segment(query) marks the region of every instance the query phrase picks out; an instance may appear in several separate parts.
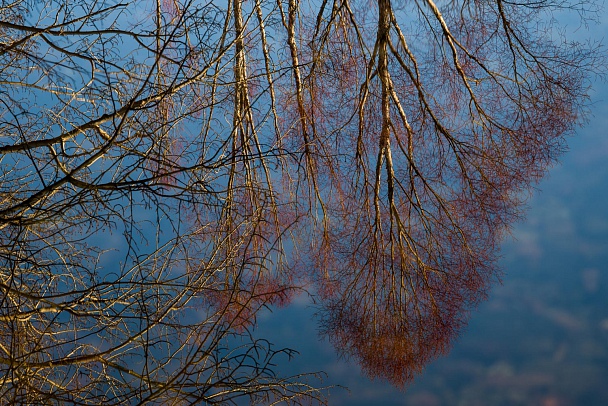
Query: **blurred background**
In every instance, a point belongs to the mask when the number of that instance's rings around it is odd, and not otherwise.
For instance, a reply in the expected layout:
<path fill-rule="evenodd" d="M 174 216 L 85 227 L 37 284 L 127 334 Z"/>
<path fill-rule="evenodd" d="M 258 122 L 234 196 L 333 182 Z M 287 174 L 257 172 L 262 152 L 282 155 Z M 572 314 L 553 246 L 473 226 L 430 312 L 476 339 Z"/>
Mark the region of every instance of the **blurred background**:
<path fill-rule="evenodd" d="M 451 353 L 428 365 L 424 372 L 407 388 L 399 390 L 381 381 L 367 380 L 356 363 L 339 358 L 330 344 L 318 337 L 313 308 L 305 296 L 289 307 L 264 314 L 257 331 L 260 337 L 269 338 L 275 345 L 295 349 L 301 353 L 284 366 L 292 373 L 323 370 L 328 375 L 323 384 L 341 385 L 349 389 L 335 387 L 330 392 L 329 405 L 407 405 L 426 406 L 449 405 L 509 405 L 580 406 L 608 405 L 608 85 L 598 80 L 593 84 L 591 114 L 569 143 L 569 148 L 530 197 L 526 218 L 515 226 L 512 235 L 504 241 L 500 265 L 503 271 L 502 282 L 491 291 L 488 300 L 471 311 L 469 324 L 454 343 Z M 608 30 L 608 12 L 603 11 L 603 20 L 588 27 L 589 31 L 576 31 L 577 27 L 568 27 L 574 34 L 606 41 Z"/>

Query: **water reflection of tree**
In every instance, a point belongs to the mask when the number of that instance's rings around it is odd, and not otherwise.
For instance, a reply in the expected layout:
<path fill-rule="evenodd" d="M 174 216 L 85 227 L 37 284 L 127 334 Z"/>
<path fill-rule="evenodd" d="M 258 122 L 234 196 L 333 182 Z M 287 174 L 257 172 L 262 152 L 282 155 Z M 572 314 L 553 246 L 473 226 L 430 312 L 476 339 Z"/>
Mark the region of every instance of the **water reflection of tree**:
<path fill-rule="evenodd" d="M 430 360 L 446 350 L 466 318 L 466 311 L 481 299 L 493 278 L 497 243 L 520 211 L 522 195 L 563 149 L 563 137 L 575 127 L 585 100 L 586 74 L 597 67 L 594 49 L 549 38 L 535 22 L 544 9 L 588 7 L 562 3 L 452 2 L 442 8 L 429 1 L 400 4 L 338 1 L 307 5 L 294 1 L 272 3 L 231 1 L 226 4 L 168 1 L 128 3 L 92 2 L 72 6 L 51 0 L 44 3 L 19 1 L 0 6 L 1 159 L 0 220 L 1 257 L 0 354 L 2 397 L 14 403 L 34 403 L 49 399 L 79 403 L 123 402 L 235 402 L 310 401 L 322 398 L 310 375 L 281 378 L 275 374 L 274 361 L 282 352 L 248 335 L 258 311 L 266 306 L 288 303 L 293 291 L 314 280 L 324 307 L 322 329 L 343 353 L 357 358 L 369 373 L 404 385 Z M 120 247 L 109 242 L 121 235 Z"/>

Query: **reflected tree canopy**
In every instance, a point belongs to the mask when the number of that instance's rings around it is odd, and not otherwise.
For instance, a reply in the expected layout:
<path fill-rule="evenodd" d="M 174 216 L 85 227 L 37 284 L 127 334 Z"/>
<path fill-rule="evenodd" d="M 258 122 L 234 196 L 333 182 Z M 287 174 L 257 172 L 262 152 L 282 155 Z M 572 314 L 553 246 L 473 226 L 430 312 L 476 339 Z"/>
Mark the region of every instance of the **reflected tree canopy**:
<path fill-rule="evenodd" d="M 515 2 L 503 0 L 421 1 L 202 1 L 186 0 L 65 2 L 65 0 L 0 2 L 0 397 L 10 403 L 71 402 L 76 404 L 163 403 L 302 403 L 325 401 L 319 375 L 280 376 L 276 363 L 292 353 L 251 337 L 257 313 L 264 307 L 287 304 L 295 293 L 309 288 L 321 302 L 321 329 L 341 353 L 357 360 L 368 374 L 405 386 L 428 362 L 444 352 L 495 278 L 499 241 L 520 214 L 526 193 L 565 148 L 565 141 L 584 115 L 589 76 L 603 66 L 594 45 L 567 41 L 553 28 L 551 13 L 568 11 L 592 19 L 593 4 L 551 0 Z"/>

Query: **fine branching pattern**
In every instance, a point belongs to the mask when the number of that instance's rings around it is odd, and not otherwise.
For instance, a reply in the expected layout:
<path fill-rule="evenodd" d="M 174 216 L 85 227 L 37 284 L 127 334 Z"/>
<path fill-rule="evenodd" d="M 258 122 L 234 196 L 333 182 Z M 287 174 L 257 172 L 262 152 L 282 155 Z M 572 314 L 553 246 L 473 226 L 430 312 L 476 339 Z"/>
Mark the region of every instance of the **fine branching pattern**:
<path fill-rule="evenodd" d="M 148 0 L 128 1 L 0 0 L 0 404 L 308 404 L 326 401 L 322 374 L 282 376 L 280 365 L 294 355 L 252 335 L 259 310 L 288 303 L 293 296 L 307 289 L 319 302 L 321 330 L 343 355 L 359 362 L 367 374 L 403 387 L 431 360 L 446 352 L 472 309 L 497 277 L 498 243 L 521 213 L 526 194 L 565 148 L 565 140 L 584 116 L 590 76 L 603 67 L 596 45 L 567 41 L 554 26 L 553 13 L 570 13 L 588 22 L 595 11 L 591 2 L 479 0 L 309 0 Z"/>

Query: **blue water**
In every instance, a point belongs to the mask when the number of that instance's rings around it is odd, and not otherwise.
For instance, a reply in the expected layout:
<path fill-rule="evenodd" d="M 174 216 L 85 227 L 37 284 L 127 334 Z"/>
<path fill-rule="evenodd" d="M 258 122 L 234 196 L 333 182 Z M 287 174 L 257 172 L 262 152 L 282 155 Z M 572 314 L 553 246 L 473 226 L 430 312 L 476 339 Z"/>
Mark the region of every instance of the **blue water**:
<path fill-rule="evenodd" d="M 530 199 L 526 219 L 515 226 L 512 236 L 504 241 L 500 265 L 503 270 L 502 284 L 495 286 L 486 302 L 471 311 L 470 321 L 448 355 L 434 362 L 406 390 L 399 390 L 381 381 L 367 380 L 356 363 L 339 359 L 331 345 L 318 337 L 314 309 L 304 296 L 287 309 L 279 309 L 262 317 L 258 334 L 273 341 L 275 345 L 293 348 L 300 352 L 300 356 L 280 366 L 281 371 L 290 373 L 323 371 L 328 375 L 323 384 L 347 386 L 348 390 L 336 386 L 330 390 L 329 405 L 500 405 L 579 406 L 608 405 L 608 103 L 600 98 L 608 91 L 605 84 L 596 84 L 592 117 L 569 143 L 570 149 L 551 170 Z"/>

